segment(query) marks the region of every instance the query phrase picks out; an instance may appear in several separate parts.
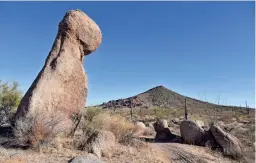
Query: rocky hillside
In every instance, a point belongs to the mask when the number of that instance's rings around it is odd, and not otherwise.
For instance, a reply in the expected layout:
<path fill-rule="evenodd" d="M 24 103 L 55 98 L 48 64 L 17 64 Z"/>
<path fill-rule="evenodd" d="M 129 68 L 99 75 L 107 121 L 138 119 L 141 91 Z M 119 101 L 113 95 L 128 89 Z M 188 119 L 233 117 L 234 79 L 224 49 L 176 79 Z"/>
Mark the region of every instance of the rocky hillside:
<path fill-rule="evenodd" d="M 123 99 L 113 100 L 110 101 L 102 104 L 98 106 L 100 106 L 104 108 L 124 108 L 129 107 L 127 108 L 133 107 L 137 108 L 141 107 L 146 108 L 158 107 L 167 108 L 184 108 L 185 104 L 185 100 L 187 104 L 187 108 L 191 109 L 198 108 L 196 109 L 213 108 L 224 108 L 228 109 L 237 108 L 239 107 L 223 106 L 217 105 L 192 98 L 184 96 L 180 94 L 170 90 L 163 86 L 158 86 L 153 88 L 135 96 Z"/>

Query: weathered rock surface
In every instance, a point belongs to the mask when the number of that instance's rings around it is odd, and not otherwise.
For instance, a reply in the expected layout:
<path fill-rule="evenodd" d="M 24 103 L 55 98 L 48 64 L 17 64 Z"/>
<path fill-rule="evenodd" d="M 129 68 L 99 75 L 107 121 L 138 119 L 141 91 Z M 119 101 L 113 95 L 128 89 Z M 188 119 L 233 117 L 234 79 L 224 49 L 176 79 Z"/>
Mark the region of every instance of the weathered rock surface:
<path fill-rule="evenodd" d="M 100 30 L 96 23 L 80 10 L 72 10 L 67 12 L 63 19 L 59 24 L 58 34 L 57 35 L 51 50 L 42 69 L 26 93 L 21 102 L 15 115 L 15 119 L 23 118 L 28 115 L 43 114 L 46 112 L 53 113 L 60 111 L 70 118 L 73 115 L 77 114 L 85 106 L 88 89 L 88 83 L 83 64 L 84 56 L 88 55 L 97 49 L 102 40 L 102 35 Z"/>
<path fill-rule="evenodd" d="M 150 127 L 146 127 L 144 130 L 144 131 L 143 135 L 146 136 L 154 136 L 156 133 L 154 129 L 155 128 Z"/>
<path fill-rule="evenodd" d="M 142 136 L 145 131 L 146 127 L 144 123 L 142 122 L 135 122 L 134 124 L 134 128 L 133 135 L 137 137 Z"/>
<path fill-rule="evenodd" d="M 208 130 L 204 132 L 204 138 L 202 144 L 202 146 L 204 142 L 204 146 L 209 147 L 211 149 L 216 149 L 218 146 L 219 148 L 219 146 L 216 141 L 210 130 Z"/>
<path fill-rule="evenodd" d="M 236 137 L 232 135 L 227 133 L 221 129 L 218 125 L 214 124 L 212 124 L 210 128 L 210 130 L 215 139 L 219 146 L 221 146 L 224 155 L 232 157 L 238 159 L 236 158 L 241 158 L 243 154 L 242 153 L 242 146 L 240 142 Z"/>
<path fill-rule="evenodd" d="M 204 145 L 203 138 L 204 140 L 204 131 L 196 122 L 189 120 L 184 120 L 180 125 L 180 132 L 181 136 L 184 140 L 185 142 L 189 144 L 200 145 Z"/>
<path fill-rule="evenodd" d="M 156 132 L 160 132 L 164 130 L 164 129 L 169 127 L 168 126 L 167 120 L 163 119 L 158 119 L 153 125 Z"/>
<path fill-rule="evenodd" d="M 135 123 L 135 127 L 144 128 L 146 127 L 144 123 L 142 122 L 138 122 L 140 121 L 136 122 Z"/>
<path fill-rule="evenodd" d="M 205 125 L 203 121 L 199 120 L 195 120 L 195 124 L 196 122 L 198 126 L 202 128 L 204 128 Z"/>
<path fill-rule="evenodd" d="M 165 128 L 162 130 L 157 132 L 155 137 L 155 141 L 158 142 L 173 142 L 180 143 L 182 142 L 181 137 L 172 133 L 169 128 Z"/>
<path fill-rule="evenodd" d="M 100 158 L 103 154 L 105 151 L 111 152 L 111 148 L 115 146 L 116 142 L 116 141 L 115 137 L 113 133 L 109 131 L 105 131 L 101 130 L 92 134 L 92 136 L 88 139 L 86 145 L 87 143 L 88 152 L 90 152 L 96 155 L 96 156 Z M 106 155 L 105 153 L 104 155 Z"/>
<path fill-rule="evenodd" d="M 103 163 L 105 162 L 101 160 L 91 154 L 90 154 L 86 156 L 79 156 L 72 159 L 67 162 L 69 163 Z"/>
<path fill-rule="evenodd" d="M 170 121 L 174 124 L 181 125 L 179 124 L 183 121 L 178 118 L 175 118 Z"/>
<path fill-rule="evenodd" d="M 170 128 L 168 128 L 168 124 L 167 120 L 163 119 L 158 119 L 153 125 L 156 132 L 155 141 L 158 142 L 180 142 L 180 140 L 179 136 L 171 133 Z"/>

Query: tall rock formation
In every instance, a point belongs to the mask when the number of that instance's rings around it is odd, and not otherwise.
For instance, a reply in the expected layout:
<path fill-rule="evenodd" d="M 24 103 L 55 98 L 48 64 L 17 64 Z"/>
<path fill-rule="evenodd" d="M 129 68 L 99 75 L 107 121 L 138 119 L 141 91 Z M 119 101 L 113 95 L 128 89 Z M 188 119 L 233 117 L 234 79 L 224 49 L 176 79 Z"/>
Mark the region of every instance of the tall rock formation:
<path fill-rule="evenodd" d="M 31 117 L 57 114 L 62 112 L 65 117 L 62 119 L 68 118 L 80 112 L 80 109 L 85 107 L 88 88 L 88 80 L 83 66 L 84 56 L 89 55 L 98 48 L 102 40 L 102 36 L 101 31 L 97 24 L 84 13 L 79 10 L 71 10 L 65 14 L 64 18 L 59 24 L 58 34 L 57 35 L 51 50 L 42 69 L 21 101 L 15 116 L 16 123 L 20 118 L 25 118 L 29 115 Z"/>

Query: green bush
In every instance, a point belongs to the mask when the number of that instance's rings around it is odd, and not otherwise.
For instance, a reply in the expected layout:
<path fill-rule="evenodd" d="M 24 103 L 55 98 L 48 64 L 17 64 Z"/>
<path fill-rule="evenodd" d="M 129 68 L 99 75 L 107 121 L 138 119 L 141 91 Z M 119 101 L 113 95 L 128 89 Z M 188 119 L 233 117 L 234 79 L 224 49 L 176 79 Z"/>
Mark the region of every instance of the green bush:
<path fill-rule="evenodd" d="M 85 119 L 89 121 L 90 123 L 93 119 L 93 118 L 102 112 L 102 108 L 98 107 L 89 107 L 85 109 Z"/>
<path fill-rule="evenodd" d="M 183 109 L 171 109 L 170 115 L 173 117 L 179 117 L 184 116 L 185 112 L 185 110 Z"/>
<path fill-rule="evenodd" d="M 157 108 L 152 109 L 154 110 L 154 115 L 158 118 L 167 118 L 168 117 L 170 113 L 170 109 L 168 109 L 156 107 Z"/>
<path fill-rule="evenodd" d="M 100 130 L 109 131 L 113 133 L 114 134 L 117 141 L 123 144 L 128 144 L 130 139 L 133 134 L 134 128 L 134 124 L 132 123 L 122 116 L 108 113 L 101 110 L 103 109 L 100 108 L 89 108 L 87 114 L 89 113 L 90 114 L 92 119 L 85 119 L 82 123 L 81 125 L 83 133 L 79 139 L 78 140 L 77 145 L 76 145 L 78 149 L 84 150 L 86 145 L 87 140 L 94 134 Z"/>
<path fill-rule="evenodd" d="M 2 83 L 0 80 L 0 124 L 10 122 L 10 119 L 14 112 L 16 111 L 17 107 L 19 104 L 22 97 L 22 94 L 18 87 L 19 86 L 17 82 L 12 82 L 14 83 L 10 84 L 8 82 Z"/>

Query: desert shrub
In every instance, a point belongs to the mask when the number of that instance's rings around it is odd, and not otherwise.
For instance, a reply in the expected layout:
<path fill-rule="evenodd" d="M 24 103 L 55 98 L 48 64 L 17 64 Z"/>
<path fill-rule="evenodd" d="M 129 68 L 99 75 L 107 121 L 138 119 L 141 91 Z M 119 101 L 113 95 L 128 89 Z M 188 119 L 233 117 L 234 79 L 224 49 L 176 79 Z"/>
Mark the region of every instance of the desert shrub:
<path fill-rule="evenodd" d="M 6 123 L 10 122 L 10 120 L 13 114 L 16 110 L 16 109 L 19 104 L 22 97 L 22 94 L 18 87 L 19 86 L 17 82 L 13 82 L 11 85 L 7 83 L 9 82 L 3 83 L 0 80 L 0 125 L 4 123 Z"/>
<path fill-rule="evenodd" d="M 41 145 L 48 144 L 52 139 L 58 135 L 63 133 L 64 134 L 67 128 L 70 127 L 69 121 L 65 117 L 65 116 L 58 112 L 58 113 L 53 114 L 49 113 L 49 114 L 44 113 L 42 114 L 38 113 L 34 113 L 33 115 L 30 114 L 23 118 L 18 119 L 15 124 L 14 131 L 14 135 L 16 140 L 19 145 L 26 146 L 30 146 L 34 148 L 39 146 Z"/>
<path fill-rule="evenodd" d="M 170 114 L 172 117 L 179 117 L 184 116 L 184 109 L 171 109 Z"/>
<path fill-rule="evenodd" d="M 132 133 L 128 133 L 119 138 L 119 143 L 120 143 L 127 146 L 132 146 L 135 138 L 134 138 Z"/>
<path fill-rule="evenodd" d="M 161 108 L 154 108 L 154 112 L 156 117 L 159 118 L 164 118 L 168 117 L 169 113 L 170 115 L 170 110 L 169 109 Z"/>
<path fill-rule="evenodd" d="M 92 135 L 100 130 L 103 130 L 112 132 L 115 136 L 117 141 L 122 143 L 125 140 L 123 139 L 128 140 L 128 136 L 129 138 L 132 134 L 134 125 L 123 117 L 119 115 L 112 115 L 108 113 L 104 112 L 102 112 L 95 116 L 94 116 L 92 120 L 85 119 L 83 122 L 83 128 L 82 126 L 83 134 L 80 139 L 78 145 L 78 149 L 81 149 L 81 145 L 84 146 L 84 144 Z"/>
<path fill-rule="evenodd" d="M 237 117 L 239 117 L 239 119 L 245 119 L 249 118 L 249 115 L 241 115 Z"/>
<path fill-rule="evenodd" d="M 101 113 L 94 117 L 92 122 L 97 128 L 101 130 L 105 130 L 110 131 L 116 136 L 117 140 L 119 140 L 124 136 L 132 132 L 134 125 L 123 117 L 122 117 L 118 115 L 112 115 L 105 113 Z"/>
<path fill-rule="evenodd" d="M 85 117 L 86 120 L 91 121 L 92 121 L 94 117 L 102 112 L 102 108 L 98 107 L 88 107 L 90 108 L 86 108 L 84 113 L 83 113 Z"/>
<path fill-rule="evenodd" d="M 83 141 L 88 139 L 94 132 L 98 131 L 98 127 L 90 121 L 86 120 L 84 120 L 82 126 L 83 136 L 82 134 L 83 140 Z"/>
<path fill-rule="evenodd" d="M 204 121 L 205 120 L 201 117 L 203 116 L 199 116 L 201 115 L 195 113 L 195 114 L 190 115 L 189 119 L 194 120 L 200 120 Z"/>
<path fill-rule="evenodd" d="M 234 112 L 227 111 L 223 111 L 221 114 L 219 119 L 218 120 L 221 121 L 229 123 L 231 119 L 235 118 L 236 119 L 238 120 L 238 118 Z M 215 118 L 215 121 L 217 121 L 216 119 L 218 118 Z"/>
<path fill-rule="evenodd" d="M 83 136 L 82 140 L 78 140 L 81 141 L 85 141 L 96 131 L 98 127 L 94 124 L 93 125 L 92 121 L 94 118 L 96 116 L 101 113 L 102 113 L 102 108 L 98 107 L 89 107 L 87 108 L 81 112 L 81 113 L 83 117 L 83 119 L 79 125 L 83 132 Z"/>

